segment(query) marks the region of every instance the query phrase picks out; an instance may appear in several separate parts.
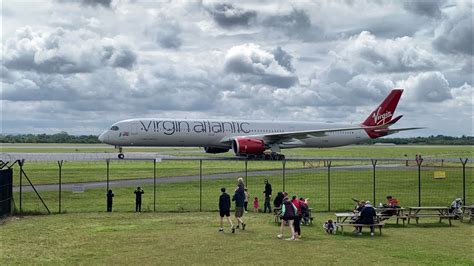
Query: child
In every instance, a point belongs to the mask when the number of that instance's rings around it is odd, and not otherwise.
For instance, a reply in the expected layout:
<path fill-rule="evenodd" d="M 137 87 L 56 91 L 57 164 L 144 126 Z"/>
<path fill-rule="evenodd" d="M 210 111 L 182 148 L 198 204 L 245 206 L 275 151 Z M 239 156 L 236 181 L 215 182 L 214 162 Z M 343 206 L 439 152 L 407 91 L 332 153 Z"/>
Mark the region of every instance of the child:
<path fill-rule="evenodd" d="M 226 217 L 228 222 L 231 226 L 231 229 L 232 233 L 235 233 L 235 229 L 231 219 L 230 216 L 230 204 L 231 206 L 230 196 L 225 192 L 225 188 L 221 188 L 221 192 L 222 192 L 221 196 L 219 197 L 219 201 L 220 221 L 220 225 L 219 232 L 223 232 L 224 231 L 223 226 L 223 219 L 225 215 Z"/>
<path fill-rule="evenodd" d="M 254 200 L 253 204 L 253 208 L 254 212 L 258 212 L 259 210 L 259 206 L 258 197 L 255 197 Z"/>
<path fill-rule="evenodd" d="M 329 219 L 331 220 L 326 221 L 323 226 L 323 227 L 328 234 L 334 234 L 335 230 L 334 232 L 335 226 L 333 220 Z"/>
<path fill-rule="evenodd" d="M 309 225 L 310 218 L 309 215 L 308 200 L 303 198 L 304 197 L 300 197 L 299 202 L 301 208 L 301 212 L 303 224 L 308 225 Z"/>

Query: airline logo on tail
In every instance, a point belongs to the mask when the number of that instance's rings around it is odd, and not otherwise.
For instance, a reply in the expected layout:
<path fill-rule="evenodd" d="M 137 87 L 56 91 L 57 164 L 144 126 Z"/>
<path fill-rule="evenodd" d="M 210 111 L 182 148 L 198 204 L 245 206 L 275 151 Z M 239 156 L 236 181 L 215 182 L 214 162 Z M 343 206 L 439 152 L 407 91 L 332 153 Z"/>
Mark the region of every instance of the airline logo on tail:
<path fill-rule="evenodd" d="M 382 107 L 378 107 L 377 111 L 373 113 L 372 114 L 373 121 L 375 125 L 377 125 L 384 124 L 386 119 L 391 117 L 393 116 L 392 112 L 388 111 L 382 114 L 380 114 Z"/>
<path fill-rule="evenodd" d="M 391 122 L 390 119 L 392 118 L 403 91 L 402 89 L 393 89 L 390 93 L 384 100 L 367 118 L 362 124 L 365 126 L 377 126 L 386 124 Z M 396 118 L 397 121 L 400 118 Z"/>

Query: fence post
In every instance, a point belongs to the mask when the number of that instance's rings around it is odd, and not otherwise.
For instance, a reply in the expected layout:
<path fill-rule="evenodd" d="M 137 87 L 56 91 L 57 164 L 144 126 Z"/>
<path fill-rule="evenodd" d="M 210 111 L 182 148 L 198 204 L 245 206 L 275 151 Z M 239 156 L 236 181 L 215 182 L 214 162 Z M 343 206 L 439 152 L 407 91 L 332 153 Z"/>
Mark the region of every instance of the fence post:
<path fill-rule="evenodd" d="M 247 182 L 248 174 L 248 161 L 246 157 L 245 162 L 245 183 L 248 188 L 248 180 Z"/>
<path fill-rule="evenodd" d="M 199 201 L 200 205 L 199 209 L 201 213 L 202 211 L 202 159 L 200 159 L 200 169 L 199 176 L 200 184 L 199 189 L 200 187 Z"/>
<path fill-rule="evenodd" d="M 62 170 L 63 160 L 57 161 L 59 169 L 59 185 L 58 183 L 59 189 L 59 205 L 58 210 L 59 208 L 59 214 L 61 214 L 61 202 L 62 202 L 61 198 L 62 190 L 61 192 L 62 186 Z"/>
<path fill-rule="evenodd" d="M 330 170 L 332 162 L 333 161 L 327 160 L 329 161 L 325 161 L 326 166 L 327 164 L 328 172 L 327 178 L 328 190 L 328 212 L 331 211 L 331 191 L 330 174 Z"/>
<path fill-rule="evenodd" d="M 418 166 L 418 207 L 422 206 L 421 205 L 421 167 L 423 160 L 420 155 L 420 158 L 416 160 L 416 162 Z"/>
<path fill-rule="evenodd" d="M 371 159 L 372 164 L 373 168 L 373 203 L 375 207 L 376 201 L 376 168 L 377 160 Z"/>
<path fill-rule="evenodd" d="M 20 169 L 20 192 L 19 201 L 20 217 L 22 214 L 22 185 L 23 173 L 23 169 L 24 159 L 20 160 L 18 160 L 18 162 Z"/>
<path fill-rule="evenodd" d="M 286 160 L 284 160 L 286 159 L 282 160 L 282 173 L 283 187 L 283 191 L 285 191 L 285 172 Z"/>
<path fill-rule="evenodd" d="M 156 212 L 156 157 L 153 161 L 153 181 L 154 189 L 153 187 L 154 191 L 152 192 L 154 192 L 153 207 L 153 212 Z"/>
<path fill-rule="evenodd" d="M 107 189 L 107 193 L 109 189 L 109 167 L 110 159 L 106 159 L 106 176 L 107 182 L 106 180 Z"/>
<path fill-rule="evenodd" d="M 466 204 L 466 181 L 465 183 L 466 176 L 465 172 L 466 166 L 466 164 L 468 160 L 468 158 L 467 157 L 464 161 L 461 157 L 460 160 L 462 164 L 462 169 L 463 185 L 463 203 Z"/>

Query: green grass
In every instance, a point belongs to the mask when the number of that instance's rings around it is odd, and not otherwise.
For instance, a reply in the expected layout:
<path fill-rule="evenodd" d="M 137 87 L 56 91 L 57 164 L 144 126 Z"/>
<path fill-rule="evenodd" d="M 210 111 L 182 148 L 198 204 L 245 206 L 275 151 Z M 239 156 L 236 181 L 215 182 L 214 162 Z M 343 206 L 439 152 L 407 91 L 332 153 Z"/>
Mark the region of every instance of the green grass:
<path fill-rule="evenodd" d="M 445 223 L 439 224 L 434 220 L 426 219 L 420 220 L 420 225 L 396 226 L 391 220 L 384 230 L 382 236 L 369 237 L 365 231 L 364 236 L 354 236 L 350 233 L 343 235 L 328 235 L 320 228 L 323 221 L 334 217 L 332 213 L 316 213 L 313 226 L 302 227 L 303 239 L 293 242 L 276 239 L 279 229 L 273 222 L 273 216 L 266 214 L 249 214 L 244 216 L 247 224 L 247 230 L 234 233 L 217 233 L 218 214 L 207 213 L 102 213 L 72 214 L 10 218 L 0 226 L 0 259 L 2 265 L 43 264 L 79 264 L 84 265 L 95 264 L 139 264 L 143 265 L 156 264 L 172 264 L 176 265 L 189 264 L 292 264 L 315 265 L 340 264 L 344 265 L 363 264 L 379 264 L 470 265 L 474 263 L 472 235 L 473 226 L 455 221 L 451 228 Z M 288 228 L 283 232 L 288 236 Z"/>

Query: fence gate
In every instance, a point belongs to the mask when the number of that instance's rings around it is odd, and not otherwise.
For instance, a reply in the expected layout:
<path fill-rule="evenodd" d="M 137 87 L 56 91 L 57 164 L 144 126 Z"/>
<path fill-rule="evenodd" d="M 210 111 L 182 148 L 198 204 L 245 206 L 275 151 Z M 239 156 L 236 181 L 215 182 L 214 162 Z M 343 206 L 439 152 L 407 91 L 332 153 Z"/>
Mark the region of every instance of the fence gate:
<path fill-rule="evenodd" d="M 12 210 L 12 191 L 13 169 L 9 168 L 11 169 L 6 169 L 0 170 L 0 217 L 2 216 L 11 214 Z"/>

